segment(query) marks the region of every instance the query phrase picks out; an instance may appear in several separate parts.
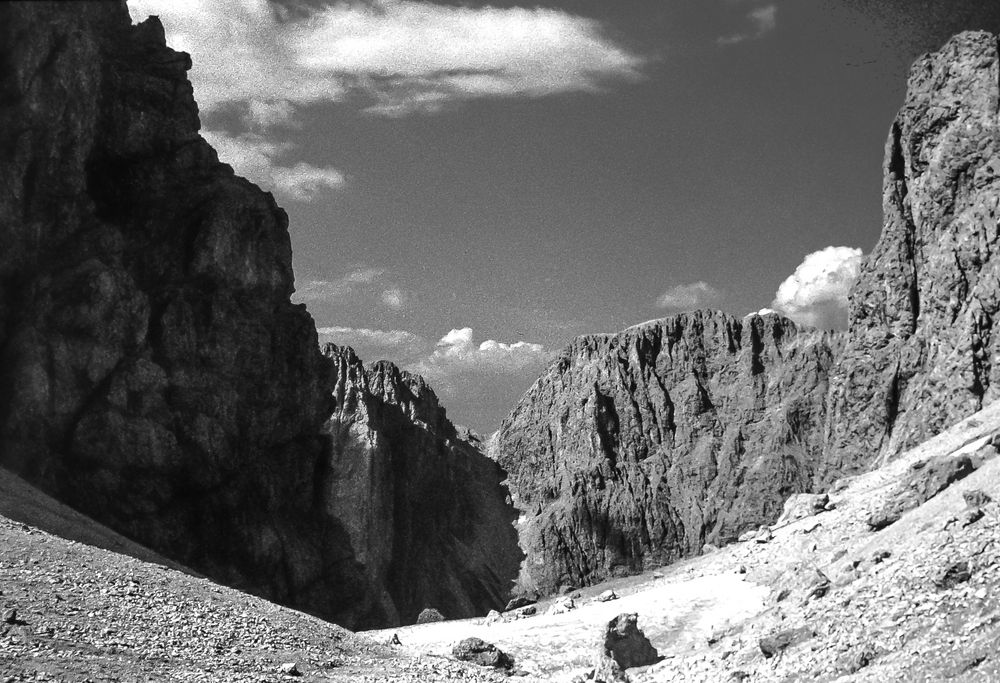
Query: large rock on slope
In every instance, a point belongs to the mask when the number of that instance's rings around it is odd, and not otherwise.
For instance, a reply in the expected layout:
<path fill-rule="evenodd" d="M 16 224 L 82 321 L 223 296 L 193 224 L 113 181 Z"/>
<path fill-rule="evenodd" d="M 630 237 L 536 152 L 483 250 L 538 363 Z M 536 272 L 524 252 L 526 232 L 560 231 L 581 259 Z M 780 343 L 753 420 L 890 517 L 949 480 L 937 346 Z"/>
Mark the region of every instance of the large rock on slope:
<path fill-rule="evenodd" d="M 513 523 L 517 515 L 500 483 L 507 476 L 496 463 L 482 454 L 477 437 L 454 428 L 430 387 L 420 378 L 383 361 L 365 367 L 350 348 L 329 344 L 324 351 L 336 366 L 334 393 L 338 407 L 325 428 L 333 437 L 332 455 L 326 481 L 338 515 L 345 521 L 354 547 L 378 591 L 378 599 L 384 623 L 414 623 L 423 608 L 432 607 L 451 618 L 472 617 L 504 605 L 522 559 Z"/>
<path fill-rule="evenodd" d="M 906 101 L 892 126 L 886 147 L 884 167 L 884 229 L 876 246 L 864 262 L 859 280 L 851 292 L 850 339 L 831 382 L 829 452 L 820 484 L 853 471 L 864 470 L 928 438 L 997 397 L 1000 390 L 1000 336 L 994 332 L 1000 299 L 1000 68 L 997 35 L 968 32 L 955 37 L 938 52 L 921 57 L 911 70 Z"/>
<path fill-rule="evenodd" d="M 521 588 L 551 592 L 561 585 L 580 585 L 666 563 L 699 551 L 706 544 L 734 540 L 741 531 L 775 519 L 787 495 L 808 489 L 821 458 L 827 377 L 841 339 L 832 333 L 801 332 L 788 320 L 774 314 L 750 316 L 742 320 L 717 312 L 698 311 L 630 328 L 618 334 L 581 337 L 574 341 L 532 386 L 491 441 L 491 453 L 509 473 L 510 487 L 524 516 L 520 524 L 522 546 L 527 554 Z"/>
<path fill-rule="evenodd" d="M 81 511 L 153 549 L 222 581 L 352 626 L 393 622 L 383 594 L 412 579 L 413 591 L 400 604 L 436 597 L 425 590 L 427 566 L 406 564 L 412 530 L 452 513 L 503 539 L 510 513 L 489 523 L 469 508 L 472 491 L 491 501 L 504 495 L 495 484 L 496 472 L 461 460 L 458 446 L 432 462 L 423 446 L 407 476 L 426 464 L 443 480 L 435 503 L 450 495 L 448 484 L 462 482 L 453 510 L 399 504 L 392 510 L 394 563 L 388 569 L 351 543 L 356 525 L 331 479 L 356 452 L 335 452 L 325 424 L 336 406 L 337 369 L 320 353 L 313 321 L 304 308 L 288 302 L 294 286 L 286 215 L 268 194 L 233 173 L 199 135 L 198 113 L 186 75 L 190 58 L 166 47 L 158 19 L 132 26 L 124 2 L 0 4 L 0 332 L 0 462 Z M 442 552 L 438 573 L 465 577 L 447 584 L 465 610 L 501 607 L 506 579 L 497 575 L 466 578 L 481 567 L 457 561 L 453 547 L 465 535 L 449 527 L 442 534 L 449 544 L 428 540 L 426 550 Z M 404 435 L 403 418 L 392 417 L 387 428 Z"/>

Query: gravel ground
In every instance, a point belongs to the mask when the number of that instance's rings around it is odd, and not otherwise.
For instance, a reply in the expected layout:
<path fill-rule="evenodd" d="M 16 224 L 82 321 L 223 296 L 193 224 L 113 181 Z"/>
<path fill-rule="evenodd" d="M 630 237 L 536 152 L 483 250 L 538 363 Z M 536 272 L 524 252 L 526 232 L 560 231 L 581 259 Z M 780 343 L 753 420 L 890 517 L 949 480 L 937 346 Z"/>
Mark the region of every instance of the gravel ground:
<path fill-rule="evenodd" d="M 29 681 L 197 681 L 256 682 L 293 680 L 318 681 L 495 681 L 507 678 L 501 674 L 437 657 L 411 657 L 320 620 L 161 565 L 146 562 L 51 535 L 31 526 L 0 516 L 0 682 Z M 282 674 L 281 666 L 294 663 L 301 677 Z"/>

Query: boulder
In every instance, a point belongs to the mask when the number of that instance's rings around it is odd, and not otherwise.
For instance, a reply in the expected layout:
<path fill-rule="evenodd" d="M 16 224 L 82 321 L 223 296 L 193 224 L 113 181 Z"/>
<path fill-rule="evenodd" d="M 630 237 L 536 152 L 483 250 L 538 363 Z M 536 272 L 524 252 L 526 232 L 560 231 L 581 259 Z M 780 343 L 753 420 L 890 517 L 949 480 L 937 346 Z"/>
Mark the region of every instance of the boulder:
<path fill-rule="evenodd" d="M 462 640 L 452 648 L 452 654 L 456 659 L 488 667 L 500 669 L 511 669 L 514 665 L 514 659 L 500 650 L 494 645 L 475 637 L 471 637 Z"/>
<path fill-rule="evenodd" d="M 508 601 L 503 611 L 511 611 L 530 605 L 537 603 L 537 597 L 517 596 Z"/>
<path fill-rule="evenodd" d="M 419 614 L 416 620 L 416 624 L 423 624 L 441 622 L 445 621 L 444 615 L 436 609 L 432 608 L 424 608 Z"/>
<path fill-rule="evenodd" d="M 869 516 L 867 522 L 871 530 L 880 530 L 899 520 L 908 511 L 914 509 L 936 495 L 955 482 L 971 474 L 974 470 L 973 461 L 966 455 L 957 456 L 945 455 L 914 463 L 903 479 L 895 484 L 885 497 L 883 501 Z"/>
<path fill-rule="evenodd" d="M 807 626 L 782 630 L 769 636 L 762 638 L 757 642 L 760 650 L 766 658 L 771 658 L 791 647 L 793 647 L 810 639 L 815 635 L 815 631 L 811 628 Z"/>
<path fill-rule="evenodd" d="M 650 665 L 660 661 L 659 654 L 637 625 L 638 615 L 625 613 L 618 616 L 609 622 L 605 628 L 602 656 L 612 659 L 621 669 Z"/>
<path fill-rule="evenodd" d="M 618 599 L 617 594 L 611 589 L 604 591 L 597 596 L 596 596 L 595 600 L 599 602 L 606 602 Z"/>
<path fill-rule="evenodd" d="M 817 494 L 801 493 L 790 496 L 784 503 L 782 513 L 775 524 L 777 526 L 782 526 L 824 512 L 829 502 L 829 496 L 825 494 Z"/>

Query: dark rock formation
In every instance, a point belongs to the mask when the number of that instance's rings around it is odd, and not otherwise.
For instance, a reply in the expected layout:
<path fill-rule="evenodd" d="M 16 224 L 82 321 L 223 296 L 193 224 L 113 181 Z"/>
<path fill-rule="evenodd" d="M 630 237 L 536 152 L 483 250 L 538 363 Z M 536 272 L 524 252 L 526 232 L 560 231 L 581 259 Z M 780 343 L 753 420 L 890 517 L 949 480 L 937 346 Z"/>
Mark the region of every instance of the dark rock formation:
<path fill-rule="evenodd" d="M 776 519 L 788 494 L 807 490 L 821 454 L 827 377 L 840 338 L 829 333 L 799 332 L 791 322 L 774 314 L 737 319 L 718 312 L 696 312 L 634 327 L 619 334 L 583 337 L 572 343 L 525 395 L 491 442 L 491 452 L 509 473 L 511 489 L 526 517 L 521 524 L 521 544 L 529 556 L 523 568 L 523 587 L 552 592 L 560 585 L 585 585 L 615 574 L 634 572 L 698 552 L 706 544 L 735 540 L 741 531 Z"/>
<path fill-rule="evenodd" d="M 499 669 L 511 669 L 514 665 L 514 659 L 492 644 L 475 637 L 464 639 L 455 645 L 452 650 L 453 656 L 460 661 L 465 661 L 488 667 Z"/>
<path fill-rule="evenodd" d="M 740 531 L 775 521 L 788 494 L 823 490 L 837 478 L 872 468 L 975 411 L 1000 392 L 1000 336 L 992 333 L 1000 304 L 1000 82 L 997 36 L 968 32 L 917 62 L 910 75 L 908 97 L 894 124 L 886 147 L 883 232 L 851 293 L 850 331 L 837 337 L 797 331 L 790 322 L 771 316 L 737 320 L 717 313 L 695 312 L 606 335 L 576 339 L 526 394 L 495 436 L 492 453 L 510 473 L 511 490 L 525 514 L 521 542 L 528 555 L 523 571 L 525 587 L 552 591 L 561 583 L 591 583 L 617 573 L 636 571 L 734 539 Z"/>
<path fill-rule="evenodd" d="M 939 51 L 919 59 L 911 70 L 906 101 L 891 129 L 885 153 L 883 200 L 885 219 L 882 236 L 863 264 L 860 277 L 851 294 L 850 339 L 831 381 L 828 457 L 819 483 L 871 467 L 920 442 L 975 411 L 998 396 L 1000 336 L 994 333 L 1000 299 L 1000 148 L 998 37 L 987 33 L 965 33 L 954 38 Z"/>
<path fill-rule="evenodd" d="M 123 3 L 17 3 L 0 6 L 0 219 L 4 247 L 0 261 L 0 461 L 67 503 L 150 547 L 221 580 L 353 624 L 365 584 L 345 531 L 317 502 L 323 495 L 312 476 L 325 455 L 320 429 L 333 406 L 313 323 L 303 306 L 289 304 L 293 281 L 286 215 L 265 192 L 234 174 L 199 135 L 198 113 L 186 75 L 191 59 L 166 47 L 161 26 L 155 18 L 133 27 Z"/>
<path fill-rule="evenodd" d="M 504 507 L 499 470 L 457 435 L 423 383 L 381 367 L 355 387 L 356 367 L 335 366 L 320 353 L 313 321 L 303 306 L 290 304 L 293 282 L 287 218 L 271 196 L 233 173 L 199 135 L 198 113 L 186 75 L 191 59 L 166 47 L 161 24 L 154 18 L 132 27 L 124 2 L 0 4 L 0 389 L 0 462 L 74 507 L 159 552 L 219 580 L 352 626 L 412 619 L 424 600 L 464 615 L 505 604 L 508 579 L 510 514 Z"/>
<path fill-rule="evenodd" d="M 603 656 L 610 658 L 622 669 L 651 665 L 658 662 L 660 658 L 656 649 L 637 626 L 638 615 L 634 613 L 625 613 L 618 616 L 607 624 L 604 635 Z"/>
<path fill-rule="evenodd" d="M 334 395 L 338 406 L 326 428 L 333 437 L 333 455 L 324 477 L 336 515 L 345 521 L 355 550 L 376 588 L 385 623 L 413 623 L 426 605 L 432 605 L 452 619 L 481 615 L 505 604 L 522 558 L 513 524 L 517 515 L 500 483 L 506 474 L 480 451 L 478 441 L 472 434 L 457 432 L 425 380 L 384 361 L 365 367 L 351 349 L 330 345 L 324 351 L 335 367 Z"/>

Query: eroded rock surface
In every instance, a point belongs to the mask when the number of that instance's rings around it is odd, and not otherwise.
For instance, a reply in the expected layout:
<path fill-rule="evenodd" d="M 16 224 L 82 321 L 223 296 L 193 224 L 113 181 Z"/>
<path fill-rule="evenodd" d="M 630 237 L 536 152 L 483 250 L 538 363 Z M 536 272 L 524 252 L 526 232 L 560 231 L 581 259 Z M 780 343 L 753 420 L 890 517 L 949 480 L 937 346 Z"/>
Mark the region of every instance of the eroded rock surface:
<path fill-rule="evenodd" d="M 774 314 L 750 316 L 742 320 L 717 312 L 694 312 L 631 328 L 619 334 L 583 337 L 572 343 L 531 388 L 491 441 L 491 452 L 509 473 L 511 489 L 526 517 L 521 523 L 521 543 L 528 556 L 521 583 L 549 593 L 561 585 L 586 585 L 612 575 L 634 572 L 699 552 L 704 545 L 735 540 L 741 531 L 776 519 L 788 494 L 807 490 L 821 455 L 827 376 L 840 340 L 836 334 L 798 331 L 790 321 Z"/>
<path fill-rule="evenodd" d="M 460 432 L 447 418 L 432 389 L 420 378 L 384 361 L 364 366 L 352 349 L 329 344 L 324 351 L 335 367 L 334 395 L 338 405 L 325 430 L 334 437 L 330 468 L 325 476 L 335 514 L 344 520 L 359 558 L 374 582 L 384 623 L 414 623 L 425 607 L 432 606 L 451 619 L 472 617 L 505 606 L 522 557 L 513 523 L 517 515 L 500 483 L 506 476 L 497 464 L 482 454 L 477 437 L 467 432 Z"/>
<path fill-rule="evenodd" d="M 829 451 L 821 482 L 869 468 L 939 432 L 997 397 L 1000 341 L 994 329 L 1000 302 L 1000 99 L 997 36 L 983 32 L 959 34 L 939 51 L 917 60 L 910 73 L 906 101 L 893 124 L 886 147 L 883 190 L 884 226 L 879 242 L 864 261 L 859 280 L 851 292 L 850 339 L 831 381 Z"/>

